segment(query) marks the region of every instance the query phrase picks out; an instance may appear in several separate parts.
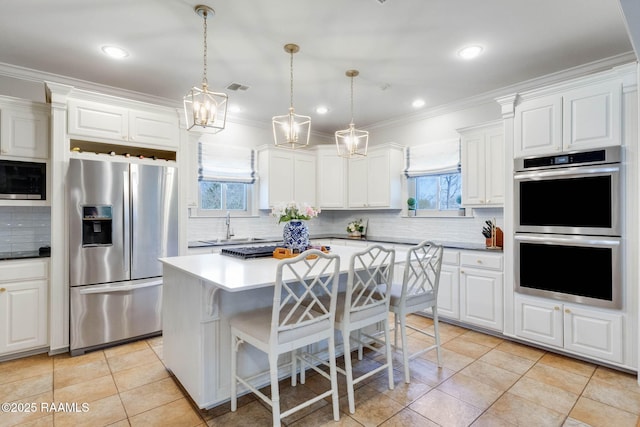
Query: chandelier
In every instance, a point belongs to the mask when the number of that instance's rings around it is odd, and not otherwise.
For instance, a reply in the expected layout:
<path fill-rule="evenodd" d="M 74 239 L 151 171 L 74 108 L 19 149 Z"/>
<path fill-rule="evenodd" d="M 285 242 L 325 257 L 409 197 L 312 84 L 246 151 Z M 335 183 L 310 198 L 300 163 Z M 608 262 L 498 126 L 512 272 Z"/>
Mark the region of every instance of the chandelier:
<path fill-rule="evenodd" d="M 203 5 L 197 5 L 194 9 L 197 14 L 203 18 L 204 38 L 204 62 L 203 77 L 201 88 L 194 86 L 184 97 L 184 107 L 187 130 L 191 130 L 195 127 L 199 127 L 205 129 L 211 133 L 217 133 L 225 128 L 228 96 L 224 93 L 213 92 L 209 90 L 207 78 L 207 18 L 215 16 L 215 11 L 210 7 Z"/>
<path fill-rule="evenodd" d="M 339 156 L 348 158 L 358 156 L 367 156 L 368 139 L 369 135 L 368 131 L 359 130 L 355 128 L 353 117 L 353 109 L 354 99 L 353 95 L 354 89 L 354 83 L 353 78 L 359 75 L 359 71 L 355 70 L 349 70 L 344 74 L 351 79 L 351 101 L 350 105 L 351 113 L 351 120 L 348 128 L 344 130 L 336 131 L 335 136 L 338 154 Z"/>
<path fill-rule="evenodd" d="M 290 106 L 288 114 L 273 117 L 272 120 L 274 139 L 275 145 L 292 149 L 308 146 L 309 142 L 311 119 L 309 116 L 303 116 L 294 113 L 293 100 L 293 54 L 299 52 L 299 46 L 295 44 L 286 44 L 283 49 L 290 54 Z"/>

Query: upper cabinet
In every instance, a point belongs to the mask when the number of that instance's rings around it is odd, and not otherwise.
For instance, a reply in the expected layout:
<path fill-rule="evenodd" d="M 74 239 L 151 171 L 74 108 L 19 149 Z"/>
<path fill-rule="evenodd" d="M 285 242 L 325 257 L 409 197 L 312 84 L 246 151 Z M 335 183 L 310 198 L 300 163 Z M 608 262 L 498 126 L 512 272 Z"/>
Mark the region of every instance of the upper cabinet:
<path fill-rule="evenodd" d="M 49 159 L 49 109 L 47 105 L 5 97 L 0 97 L 0 156 L 20 157 L 27 159 Z"/>
<path fill-rule="evenodd" d="M 515 107 L 514 134 L 514 157 L 550 155 L 560 152 L 607 147 L 621 144 L 623 78 L 615 72 L 608 72 L 592 77 L 575 80 L 565 84 L 519 95 L 522 101 Z"/>
<path fill-rule="evenodd" d="M 462 205 L 467 206 L 484 207 L 503 206 L 504 202 L 505 163 L 504 152 L 504 133 L 502 121 L 499 121 L 458 130 L 461 136 Z"/>
<path fill-rule="evenodd" d="M 317 172 L 317 185 L 318 207 L 322 209 L 339 209 L 347 207 L 347 184 L 348 162 L 346 158 L 338 156 L 335 145 L 328 145 L 326 146 L 320 146 L 316 149 L 318 165 Z"/>
<path fill-rule="evenodd" d="M 314 152 L 295 151 L 271 147 L 260 148 L 258 155 L 260 209 L 269 209 L 276 205 L 294 201 L 316 206 L 316 157 Z"/>
<path fill-rule="evenodd" d="M 70 99 L 68 105 L 68 132 L 71 136 L 88 137 L 94 139 L 106 140 L 146 145 L 151 145 L 176 148 L 179 144 L 179 124 L 177 113 L 170 111 L 148 111 L 86 100 Z"/>
<path fill-rule="evenodd" d="M 401 192 L 402 160 L 402 148 L 395 146 L 383 146 L 370 148 L 366 157 L 348 159 L 348 208 L 385 208 L 402 209 Z"/>

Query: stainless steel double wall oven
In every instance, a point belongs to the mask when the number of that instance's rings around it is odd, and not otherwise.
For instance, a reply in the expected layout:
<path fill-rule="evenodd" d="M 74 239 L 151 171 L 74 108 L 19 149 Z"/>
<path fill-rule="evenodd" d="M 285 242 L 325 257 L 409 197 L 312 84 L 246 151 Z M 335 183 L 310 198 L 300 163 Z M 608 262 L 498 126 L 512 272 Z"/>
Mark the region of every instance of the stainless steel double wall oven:
<path fill-rule="evenodd" d="M 573 152 L 543 157 L 521 158 L 515 160 L 515 279 L 517 292 L 602 307 L 622 308 L 622 264 L 621 147 L 609 147 L 591 151 Z"/>

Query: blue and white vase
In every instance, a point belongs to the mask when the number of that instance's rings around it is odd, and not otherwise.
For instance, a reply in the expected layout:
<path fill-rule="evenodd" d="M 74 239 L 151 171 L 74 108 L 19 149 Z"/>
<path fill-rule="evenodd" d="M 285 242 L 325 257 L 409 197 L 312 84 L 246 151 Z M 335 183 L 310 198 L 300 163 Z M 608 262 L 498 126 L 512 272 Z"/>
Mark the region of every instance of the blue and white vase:
<path fill-rule="evenodd" d="M 304 252 L 309 246 L 309 231 L 307 225 L 304 221 L 296 220 L 291 220 L 284 225 L 283 232 L 283 238 L 285 247 L 289 249 L 293 252 Z"/>

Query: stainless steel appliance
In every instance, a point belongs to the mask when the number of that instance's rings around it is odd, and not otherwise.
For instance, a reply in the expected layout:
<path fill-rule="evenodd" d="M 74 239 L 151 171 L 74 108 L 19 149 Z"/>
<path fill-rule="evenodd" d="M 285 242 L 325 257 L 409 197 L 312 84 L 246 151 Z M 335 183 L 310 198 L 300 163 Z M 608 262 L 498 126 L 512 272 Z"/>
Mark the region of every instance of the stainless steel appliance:
<path fill-rule="evenodd" d="M 609 147 L 604 149 L 585 152 L 577 152 L 545 157 L 516 159 L 515 170 L 515 203 L 516 232 L 526 232 L 615 236 L 621 236 L 620 180 L 621 161 L 620 156 L 620 147 Z"/>
<path fill-rule="evenodd" d="M 89 350 L 139 337 L 160 333 L 161 327 L 162 266 L 157 258 L 178 255 L 177 173 L 174 167 L 143 164 L 75 159 L 70 160 L 67 180 L 69 184 L 69 232 L 70 326 L 70 349 L 73 356 Z"/>
<path fill-rule="evenodd" d="M 609 147 L 590 151 L 565 153 L 553 156 L 516 159 L 515 166 L 515 282 L 517 292 L 602 307 L 622 308 L 622 260 L 621 155 L 621 147 Z"/>
<path fill-rule="evenodd" d="M 46 200 L 46 163 L 18 161 L 4 160 L 0 160 L 0 199 L 19 200 Z"/>

